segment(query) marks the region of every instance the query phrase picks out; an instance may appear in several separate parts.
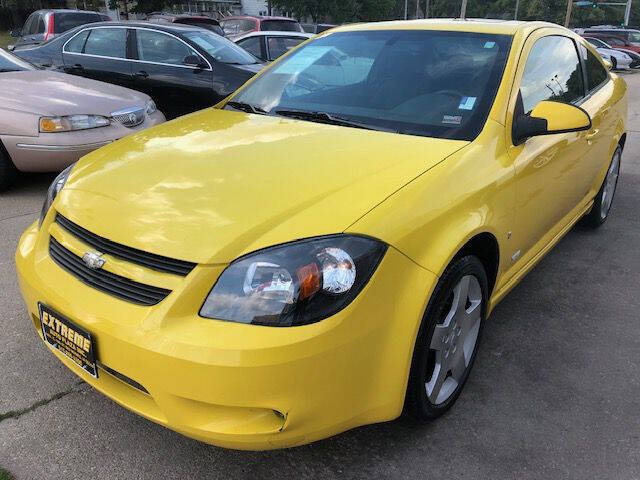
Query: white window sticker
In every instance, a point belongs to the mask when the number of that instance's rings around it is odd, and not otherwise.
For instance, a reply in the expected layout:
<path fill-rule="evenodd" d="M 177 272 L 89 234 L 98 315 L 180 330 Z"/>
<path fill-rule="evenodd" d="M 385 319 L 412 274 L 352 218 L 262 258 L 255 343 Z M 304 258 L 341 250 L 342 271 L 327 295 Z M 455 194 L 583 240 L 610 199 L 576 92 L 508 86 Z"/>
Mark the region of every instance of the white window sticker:
<path fill-rule="evenodd" d="M 491 41 L 487 41 L 484 45 L 485 50 L 486 49 L 490 49 L 495 47 L 496 43 Z"/>
<path fill-rule="evenodd" d="M 286 74 L 294 74 L 302 72 L 312 65 L 334 47 L 312 46 L 308 46 L 306 47 L 287 59 L 279 66 L 275 69 L 275 73 Z"/>
<path fill-rule="evenodd" d="M 472 110 L 475 104 L 477 97 L 463 97 L 460 103 L 458 108 L 461 110 Z"/>
<path fill-rule="evenodd" d="M 462 120 L 463 117 L 459 115 L 444 115 L 442 123 L 444 124 L 459 125 L 461 124 Z"/>

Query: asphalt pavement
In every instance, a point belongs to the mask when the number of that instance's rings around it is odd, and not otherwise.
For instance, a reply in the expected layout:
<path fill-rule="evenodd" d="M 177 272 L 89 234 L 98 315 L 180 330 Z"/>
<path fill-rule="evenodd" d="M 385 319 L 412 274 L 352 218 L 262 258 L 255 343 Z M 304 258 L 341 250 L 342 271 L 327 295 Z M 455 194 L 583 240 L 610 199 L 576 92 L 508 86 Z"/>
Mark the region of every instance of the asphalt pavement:
<path fill-rule="evenodd" d="M 496 309 L 485 328 L 484 340 L 468 385 L 450 414 L 427 426 L 415 426 L 406 418 L 382 424 L 362 427 L 311 445 L 286 450 L 256 453 L 232 451 L 201 444 L 134 415 L 90 388 L 60 364 L 37 338 L 20 297 L 15 275 L 14 254 L 19 235 L 38 215 L 51 175 L 22 175 L 16 187 L 0 196 L 0 464 L 18 479 L 288 479 L 351 478 L 490 479 L 597 479 L 640 480 L 640 74 L 627 74 L 630 96 L 629 130 L 618 191 L 609 222 L 597 232 L 575 228 L 559 244 Z"/>

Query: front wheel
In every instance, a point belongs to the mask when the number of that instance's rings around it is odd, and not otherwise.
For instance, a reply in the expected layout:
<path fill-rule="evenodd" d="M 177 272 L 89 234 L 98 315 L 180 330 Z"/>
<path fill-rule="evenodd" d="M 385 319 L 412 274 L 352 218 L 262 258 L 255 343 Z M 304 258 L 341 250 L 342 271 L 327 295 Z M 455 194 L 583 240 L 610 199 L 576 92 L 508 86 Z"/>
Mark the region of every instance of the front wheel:
<path fill-rule="evenodd" d="M 597 228 L 606 222 L 609 216 L 617 187 L 620 169 L 622 149 L 619 145 L 614 154 L 602 186 L 594 200 L 594 204 L 591 211 L 584 217 L 584 224 L 589 227 L 593 228 Z"/>
<path fill-rule="evenodd" d="M 468 378 L 475 359 L 480 339 L 487 306 L 488 284 L 484 267 L 477 257 L 470 255 L 455 260 L 445 271 L 437 285 L 427 307 L 416 341 L 405 403 L 409 411 L 421 422 L 435 419 L 452 407 L 462 390 Z"/>

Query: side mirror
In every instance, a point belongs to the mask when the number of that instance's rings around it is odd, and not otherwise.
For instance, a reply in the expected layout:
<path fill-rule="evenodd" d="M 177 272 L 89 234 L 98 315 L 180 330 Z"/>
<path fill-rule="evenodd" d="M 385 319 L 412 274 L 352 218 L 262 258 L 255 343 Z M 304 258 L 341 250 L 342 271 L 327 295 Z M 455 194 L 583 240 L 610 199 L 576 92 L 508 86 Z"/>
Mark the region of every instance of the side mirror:
<path fill-rule="evenodd" d="M 11 44 L 13 45 L 8 45 L 7 48 L 7 50 L 11 52 L 14 51 L 15 47 L 15 45 Z"/>
<path fill-rule="evenodd" d="M 525 142 L 530 137 L 562 133 L 577 132 L 591 129 L 592 125 L 591 119 L 588 113 L 581 108 L 573 105 L 552 101 L 541 101 L 533 110 L 529 115 L 519 115 L 514 119 L 513 132 L 513 140 L 515 145 L 519 145 Z"/>
<path fill-rule="evenodd" d="M 203 69 L 208 68 L 208 65 L 205 64 L 199 56 L 195 55 L 189 55 L 184 58 L 183 63 L 186 67 L 187 66 Z"/>
<path fill-rule="evenodd" d="M 14 38 L 19 38 L 21 35 L 21 29 L 16 29 L 10 31 L 9 35 Z"/>
<path fill-rule="evenodd" d="M 607 69 L 610 71 L 613 69 L 613 64 L 610 60 L 606 59 L 603 58 L 603 62 Z"/>

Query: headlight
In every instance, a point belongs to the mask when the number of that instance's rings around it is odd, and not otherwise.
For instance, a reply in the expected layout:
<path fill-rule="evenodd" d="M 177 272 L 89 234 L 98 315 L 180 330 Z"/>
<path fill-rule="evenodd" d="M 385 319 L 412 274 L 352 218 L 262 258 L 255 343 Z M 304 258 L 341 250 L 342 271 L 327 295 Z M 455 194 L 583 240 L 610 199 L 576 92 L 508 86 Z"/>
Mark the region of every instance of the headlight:
<path fill-rule="evenodd" d="M 204 317 L 241 323 L 282 327 L 304 325 L 319 321 L 336 313 L 348 305 L 366 285 L 386 251 L 387 245 L 369 238 L 349 235 L 337 235 L 300 241 L 266 249 L 243 257 L 230 264 L 222 273 L 200 311 L 200 315 Z"/>
<path fill-rule="evenodd" d="M 47 192 L 46 196 L 45 201 L 42 208 L 39 220 L 39 226 L 41 226 L 53 202 L 58 194 L 64 186 L 72 169 L 75 164 L 72 164 L 60 173 L 54 180 L 50 186 Z"/>
<path fill-rule="evenodd" d="M 146 105 L 146 111 L 147 115 L 150 115 L 156 112 L 157 111 L 157 107 L 154 101 L 153 100 L 149 100 Z"/>
<path fill-rule="evenodd" d="M 106 117 L 93 115 L 71 115 L 73 116 L 51 117 L 40 117 L 39 130 L 44 133 L 65 132 L 89 129 L 107 126 L 111 123 Z"/>

